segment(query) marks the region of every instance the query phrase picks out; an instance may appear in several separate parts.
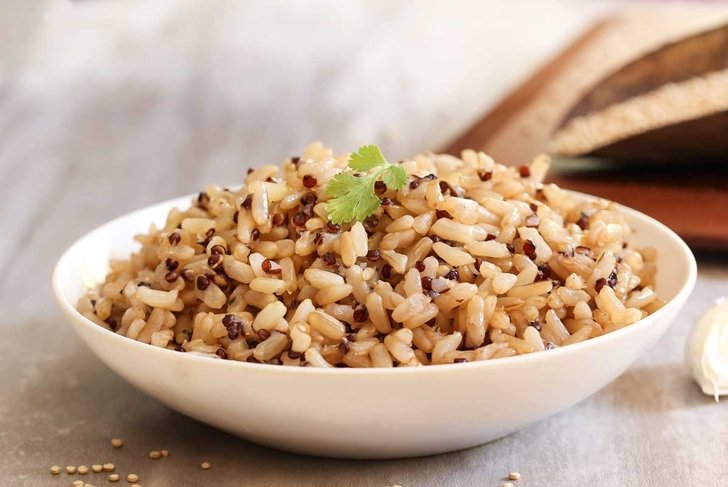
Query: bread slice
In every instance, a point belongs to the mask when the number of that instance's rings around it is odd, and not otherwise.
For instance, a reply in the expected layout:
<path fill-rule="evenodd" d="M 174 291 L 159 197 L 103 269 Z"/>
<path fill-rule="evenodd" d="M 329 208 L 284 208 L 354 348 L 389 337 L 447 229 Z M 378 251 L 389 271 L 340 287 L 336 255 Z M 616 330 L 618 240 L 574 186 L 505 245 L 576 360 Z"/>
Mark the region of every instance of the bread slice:
<path fill-rule="evenodd" d="M 695 159 L 725 159 L 728 155 L 728 24 L 666 45 L 628 64 L 596 84 L 566 115 L 550 141 L 550 149 L 554 154 L 571 156 L 586 155 L 618 159 L 660 160 Z"/>

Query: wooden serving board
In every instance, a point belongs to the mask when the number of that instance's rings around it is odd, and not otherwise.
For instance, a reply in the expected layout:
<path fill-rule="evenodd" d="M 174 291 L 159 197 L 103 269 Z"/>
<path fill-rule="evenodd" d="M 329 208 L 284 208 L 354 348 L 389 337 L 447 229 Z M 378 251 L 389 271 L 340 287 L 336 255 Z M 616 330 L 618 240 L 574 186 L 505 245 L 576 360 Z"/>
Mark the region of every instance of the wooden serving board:
<path fill-rule="evenodd" d="M 463 134 L 445 148 L 444 152 L 456 154 L 466 148 L 483 150 L 500 162 L 515 165 L 530 161 L 534 156 L 547 151 L 548 141 L 564 116 L 600 80 L 641 55 L 678 38 L 712 28 L 726 19 L 710 16 L 635 15 L 611 18 L 593 26 L 506 97 Z M 597 195 L 637 209 L 663 222 L 675 230 L 695 249 L 725 250 L 728 246 L 728 165 L 704 164 L 699 161 L 675 164 L 610 163 L 588 159 L 556 159 L 548 179 L 566 188 Z"/>

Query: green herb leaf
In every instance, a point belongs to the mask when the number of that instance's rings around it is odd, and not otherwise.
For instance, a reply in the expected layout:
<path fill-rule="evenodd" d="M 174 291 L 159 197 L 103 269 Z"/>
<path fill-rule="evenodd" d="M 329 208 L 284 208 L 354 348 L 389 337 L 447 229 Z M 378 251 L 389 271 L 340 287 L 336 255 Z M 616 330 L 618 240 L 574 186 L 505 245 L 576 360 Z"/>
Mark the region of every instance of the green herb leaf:
<path fill-rule="evenodd" d="M 326 191 L 329 196 L 336 198 L 344 196 L 359 185 L 359 178 L 355 177 L 351 172 L 345 171 L 338 174 L 331 179 L 326 187 Z"/>
<path fill-rule="evenodd" d="M 396 190 L 400 189 L 404 186 L 407 181 L 407 174 L 405 170 L 401 166 L 397 165 L 390 165 L 382 175 L 382 180 L 388 188 L 396 189 Z"/>
<path fill-rule="evenodd" d="M 388 188 L 397 190 L 402 188 L 407 180 L 407 173 L 401 166 L 387 162 L 379 148 L 374 145 L 362 146 L 356 153 L 351 154 L 347 170 L 343 171 L 332 178 L 326 188 L 327 194 L 332 198 L 327 202 L 326 207 L 329 218 L 333 223 L 340 224 L 356 220 L 362 221 L 372 214 L 380 207 L 382 201 L 375 195 L 374 186 L 377 180 L 381 178 Z M 371 174 L 355 175 L 350 170 L 365 172 L 375 168 L 379 168 Z"/>
<path fill-rule="evenodd" d="M 367 171 L 375 167 L 388 164 L 381 151 L 376 145 L 368 145 L 360 147 L 358 151 L 350 155 L 348 166 L 355 171 Z"/>
<path fill-rule="evenodd" d="M 380 207 L 381 202 L 374 192 L 374 183 L 376 180 L 374 176 L 361 176 L 361 177 L 351 179 L 358 180 L 356 185 L 350 186 L 348 191 L 343 195 L 328 201 L 326 207 L 329 218 L 333 223 L 338 224 L 355 220 L 362 221 L 369 216 Z"/>

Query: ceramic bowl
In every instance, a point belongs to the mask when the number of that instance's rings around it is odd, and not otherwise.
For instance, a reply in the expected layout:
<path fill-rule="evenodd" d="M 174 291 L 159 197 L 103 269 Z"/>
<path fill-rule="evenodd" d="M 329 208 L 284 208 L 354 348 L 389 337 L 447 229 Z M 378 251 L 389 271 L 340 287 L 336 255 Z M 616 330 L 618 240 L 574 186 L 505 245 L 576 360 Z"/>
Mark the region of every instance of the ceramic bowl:
<path fill-rule="evenodd" d="M 696 263 L 687 245 L 667 227 L 634 209 L 622 208 L 635 230 L 633 245 L 656 247 L 659 255 L 656 290 L 668 303 L 652 315 L 632 325 L 600 337 L 550 351 L 480 362 L 396 369 L 340 369 L 296 368 L 221 360 L 159 348 L 123 337 L 94 324 L 76 311 L 74 305 L 87 288 L 103 281 L 110 258 L 126 257 L 135 247 L 131 235 L 146 231 L 151 222 L 162 224 L 170 207 L 188 207 L 190 199 L 186 197 L 155 205 L 123 216 L 92 231 L 72 245 L 58 261 L 51 280 L 57 303 L 76 332 L 101 360 L 131 384 L 176 411 L 256 443 L 303 454 L 347 458 L 395 458 L 435 454 L 467 448 L 500 438 L 582 401 L 615 379 L 658 341 L 685 303 L 696 280 Z"/>

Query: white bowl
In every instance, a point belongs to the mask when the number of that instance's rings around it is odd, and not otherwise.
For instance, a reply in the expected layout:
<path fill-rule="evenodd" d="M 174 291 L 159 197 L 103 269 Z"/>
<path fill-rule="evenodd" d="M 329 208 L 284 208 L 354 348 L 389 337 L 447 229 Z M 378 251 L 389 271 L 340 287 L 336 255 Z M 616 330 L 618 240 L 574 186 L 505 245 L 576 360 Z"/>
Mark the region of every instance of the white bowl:
<path fill-rule="evenodd" d="M 483 362 L 394 369 L 327 369 L 274 366 L 215 359 L 162 349 L 120 336 L 91 322 L 76 311 L 74 305 L 87 288 L 103 281 L 110 257 L 125 257 L 135 248 L 131 235 L 146 231 L 151 222 L 162 224 L 170 207 L 188 207 L 190 199 L 185 197 L 149 207 L 116 219 L 92 231 L 72 245 L 58 261 L 52 279 L 56 301 L 76 331 L 99 358 L 131 384 L 175 410 L 253 442 L 303 454 L 350 458 L 389 458 L 419 456 L 459 450 L 497 439 L 582 401 L 620 375 L 661 337 L 688 297 L 696 280 L 696 263 L 687 245 L 666 226 L 634 210 L 622 208 L 636 231 L 632 242 L 639 246 L 653 245 L 659 251 L 656 290 L 668 303 L 659 311 L 628 327 L 594 339 L 550 351 Z"/>

